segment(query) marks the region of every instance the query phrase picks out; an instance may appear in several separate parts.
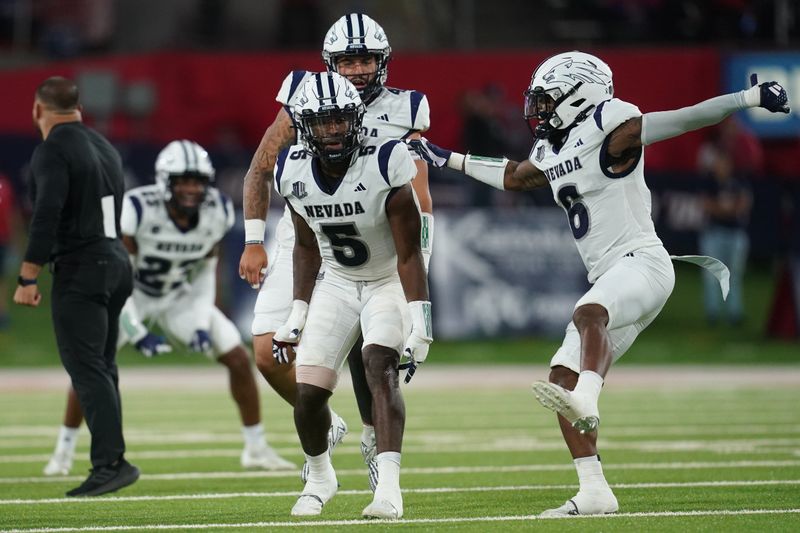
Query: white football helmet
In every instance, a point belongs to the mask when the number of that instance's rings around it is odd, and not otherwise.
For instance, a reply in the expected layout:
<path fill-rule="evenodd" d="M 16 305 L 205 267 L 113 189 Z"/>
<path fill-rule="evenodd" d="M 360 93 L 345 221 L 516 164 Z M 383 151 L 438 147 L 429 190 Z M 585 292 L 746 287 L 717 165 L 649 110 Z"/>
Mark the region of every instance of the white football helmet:
<path fill-rule="evenodd" d="M 547 59 L 538 66 L 533 73 L 529 87 L 524 94 L 525 98 L 524 115 L 526 120 L 537 119 L 538 123 L 534 131 L 535 138 L 548 138 L 559 130 L 565 130 L 584 120 L 597 105 L 613 97 L 613 82 L 611 69 L 605 62 L 595 56 L 577 51 L 572 51 L 555 55 Z"/>
<path fill-rule="evenodd" d="M 374 20 L 368 16 L 360 13 L 352 13 L 342 17 L 331 26 L 326 35 L 323 44 L 322 57 L 329 72 L 338 72 L 336 63 L 339 58 L 346 55 L 374 55 L 376 59 L 377 69 L 374 77 L 367 86 L 360 91 L 362 100 L 367 100 L 380 91 L 386 81 L 388 74 L 388 64 L 391 58 L 391 48 L 383 28 Z"/>
<path fill-rule="evenodd" d="M 359 149 L 364 139 L 361 127 L 364 115 L 366 109 L 355 86 L 344 77 L 334 72 L 322 72 L 311 75 L 300 90 L 294 109 L 294 119 L 298 127 L 300 140 L 308 151 L 314 156 L 333 162 L 348 160 L 351 155 Z"/>
<path fill-rule="evenodd" d="M 180 176 L 192 176 L 204 179 L 210 184 L 214 181 L 215 171 L 207 151 L 196 142 L 185 140 L 176 140 L 171 142 L 158 154 L 155 164 L 155 179 L 162 192 L 165 201 L 169 202 L 172 198 L 172 178 Z"/>

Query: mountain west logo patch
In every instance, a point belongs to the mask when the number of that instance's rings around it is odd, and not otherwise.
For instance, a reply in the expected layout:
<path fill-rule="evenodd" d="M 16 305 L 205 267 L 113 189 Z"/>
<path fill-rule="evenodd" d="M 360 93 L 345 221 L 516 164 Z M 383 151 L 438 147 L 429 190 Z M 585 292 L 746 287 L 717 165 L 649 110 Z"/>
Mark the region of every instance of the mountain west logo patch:
<path fill-rule="evenodd" d="M 536 148 L 535 159 L 537 162 L 541 162 L 544 158 L 545 152 L 545 145 L 541 145 Z"/>
<path fill-rule="evenodd" d="M 292 193 L 297 199 L 301 199 L 305 198 L 308 194 L 305 188 L 305 183 L 298 181 L 292 184 Z"/>

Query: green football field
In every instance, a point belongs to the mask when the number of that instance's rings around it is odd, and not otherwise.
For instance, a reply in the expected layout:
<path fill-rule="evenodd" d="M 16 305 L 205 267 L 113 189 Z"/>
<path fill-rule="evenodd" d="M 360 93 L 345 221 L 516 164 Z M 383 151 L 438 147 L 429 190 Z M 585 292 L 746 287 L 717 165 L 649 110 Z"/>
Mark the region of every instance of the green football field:
<path fill-rule="evenodd" d="M 528 388 L 531 380 L 545 376 L 543 367 L 423 367 L 410 385 L 403 386 L 408 414 L 401 481 L 404 490 L 405 516 L 397 523 L 363 521 L 359 514 L 371 498 L 359 449 L 360 427 L 351 390 L 344 381 L 331 404 L 349 422 L 351 432 L 333 454 L 341 489 L 317 519 L 294 519 L 288 515 L 301 487 L 297 473 L 244 472 L 238 467 L 241 437 L 234 406 L 227 394 L 224 371 L 213 367 L 129 369 L 122 377 L 128 458 L 144 472 L 139 482 L 113 496 L 79 500 L 63 498 L 64 492 L 81 482 L 88 467 L 88 433 L 82 429 L 76 465 L 70 478 L 44 478 L 41 473 L 57 434 L 66 379 L 56 370 L 7 371 L 0 378 L 0 531 L 136 531 L 205 529 L 218 531 L 263 529 L 332 531 L 378 529 L 436 531 L 799 531 L 800 519 L 800 369 L 796 367 L 630 367 L 613 370 L 601 399 L 601 452 L 607 477 L 620 501 L 620 513 L 612 516 L 537 520 L 538 512 L 560 504 L 575 493 L 578 481 L 551 414 L 538 406 Z M 300 463 L 301 455 L 289 408 L 263 386 L 262 397 L 269 440 L 284 456 Z"/>

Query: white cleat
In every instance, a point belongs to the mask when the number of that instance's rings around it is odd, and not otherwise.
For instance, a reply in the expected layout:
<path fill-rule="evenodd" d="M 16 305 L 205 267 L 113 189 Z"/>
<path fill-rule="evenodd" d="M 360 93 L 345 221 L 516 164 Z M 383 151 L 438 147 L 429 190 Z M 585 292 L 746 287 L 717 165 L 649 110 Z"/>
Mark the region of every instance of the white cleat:
<path fill-rule="evenodd" d="M 597 404 L 585 395 L 573 392 L 553 383 L 542 381 L 537 381 L 532 384 L 533 392 L 540 404 L 564 417 L 582 434 L 596 431 L 599 425 L 599 412 Z"/>
<path fill-rule="evenodd" d="M 335 447 L 342 442 L 345 436 L 348 432 L 348 427 L 344 419 L 336 415 L 332 417 L 332 424 L 328 432 L 328 450 L 329 456 L 331 456 Z M 300 476 L 303 483 L 307 483 L 309 472 L 309 467 L 307 462 L 304 462 L 302 466 Z"/>
<path fill-rule="evenodd" d="M 374 432 L 368 442 L 361 440 L 361 451 L 364 461 L 368 468 L 368 480 L 370 489 L 374 494 L 378 483 L 378 466 L 376 458 L 376 442 Z"/>
<path fill-rule="evenodd" d="M 246 469 L 260 469 L 273 471 L 278 470 L 295 470 L 297 465 L 283 458 L 272 448 L 268 444 L 262 447 L 254 448 L 246 446 L 241 455 L 241 466 Z"/>
<path fill-rule="evenodd" d="M 612 514 L 618 511 L 618 502 L 611 489 L 603 491 L 579 491 L 577 495 L 563 504 L 562 506 L 542 512 L 539 516 L 543 518 L 555 518 L 582 515 L 595 515 Z"/>
<path fill-rule="evenodd" d="M 327 477 L 319 481 L 310 480 L 306 483 L 302 492 L 291 511 L 291 516 L 316 516 L 321 514 L 322 509 L 327 502 L 331 500 L 338 490 L 338 482 L 333 468 L 331 468 Z"/>
<path fill-rule="evenodd" d="M 399 493 L 392 498 L 376 496 L 373 500 L 362 512 L 362 516 L 369 519 L 382 519 L 395 520 L 403 517 L 403 508 L 402 497 Z"/>
<path fill-rule="evenodd" d="M 73 455 L 68 453 L 64 453 L 62 454 L 54 454 L 50 459 L 44 468 L 43 472 L 45 476 L 65 476 L 69 474 L 73 463 Z"/>

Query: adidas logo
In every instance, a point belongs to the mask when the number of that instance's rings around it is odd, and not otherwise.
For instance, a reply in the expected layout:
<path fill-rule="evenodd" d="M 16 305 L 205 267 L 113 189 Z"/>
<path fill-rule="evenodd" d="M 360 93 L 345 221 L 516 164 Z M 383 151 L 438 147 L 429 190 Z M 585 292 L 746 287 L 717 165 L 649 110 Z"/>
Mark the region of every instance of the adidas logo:
<path fill-rule="evenodd" d="M 583 145 L 584 144 L 581 138 L 575 143 L 574 147 L 578 147 Z"/>
<path fill-rule="evenodd" d="M 379 120 L 387 121 L 388 123 L 389 119 L 388 114 L 384 114 L 376 118 Z"/>
<path fill-rule="evenodd" d="M 357 186 L 354 190 L 356 192 L 366 191 L 366 187 L 361 183 L 359 182 Z"/>

